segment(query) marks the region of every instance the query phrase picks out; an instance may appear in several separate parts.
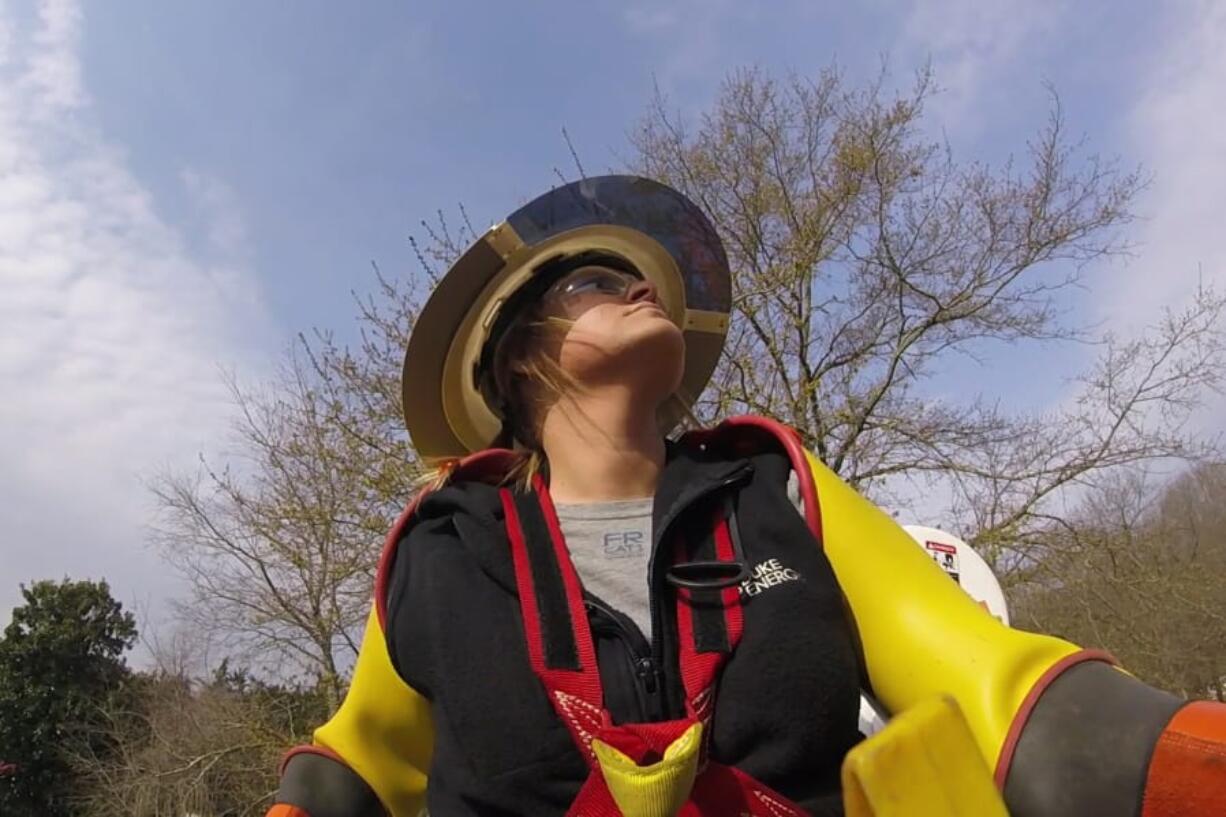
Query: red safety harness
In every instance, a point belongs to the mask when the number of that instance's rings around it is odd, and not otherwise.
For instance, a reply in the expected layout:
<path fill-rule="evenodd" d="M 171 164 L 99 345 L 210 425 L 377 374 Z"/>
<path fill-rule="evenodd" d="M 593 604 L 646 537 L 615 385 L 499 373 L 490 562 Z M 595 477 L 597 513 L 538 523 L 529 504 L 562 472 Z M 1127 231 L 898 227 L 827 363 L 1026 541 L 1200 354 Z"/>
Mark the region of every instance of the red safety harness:
<path fill-rule="evenodd" d="M 678 814 L 685 817 L 802 817 L 803 809 L 736 768 L 713 761 L 706 753 L 720 670 L 739 642 L 742 630 L 740 594 L 736 584 L 717 590 L 676 589 L 680 668 L 685 698 L 685 718 L 665 722 L 614 724 L 604 702 L 600 676 L 581 589 L 545 483 L 538 476 L 533 493 L 501 492 L 531 666 L 546 690 L 551 703 L 588 764 L 590 774 L 568 813 L 577 817 L 622 817 L 594 747 L 595 740 L 612 747 L 643 767 L 659 761 L 668 748 L 696 724 L 702 724 L 703 741 L 692 786 Z M 714 559 L 731 565 L 736 555 L 728 518 L 721 510 L 714 518 Z M 676 541 L 672 551 L 681 562 L 695 543 Z"/>

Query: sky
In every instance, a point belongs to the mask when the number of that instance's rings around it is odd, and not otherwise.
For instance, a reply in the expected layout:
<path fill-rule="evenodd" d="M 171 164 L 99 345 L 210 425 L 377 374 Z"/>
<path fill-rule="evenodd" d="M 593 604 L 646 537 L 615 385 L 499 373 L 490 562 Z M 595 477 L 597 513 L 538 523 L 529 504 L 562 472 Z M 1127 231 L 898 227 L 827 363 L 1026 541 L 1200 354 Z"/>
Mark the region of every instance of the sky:
<path fill-rule="evenodd" d="M 1078 318 L 1125 332 L 1154 320 L 1161 305 L 1180 303 L 1200 281 L 1226 284 L 1226 249 L 1218 239 L 1226 201 L 1226 48 L 1226 4 L 1180 0 L 1161 4 L 1104 0 L 867 0 L 859 3 L 711 0 L 361 3 L 218 0 L 213 2 L 0 0 L 0 625 L 19 599 L 18 584 L 41 578 L 107 578 L 119 599 L 157 622 L 182 588 L 148 543 L 151 503 L 146 482 L 160 470 L 192 468 L 201 454 L 223 456 L 231 411 L 224 373 L 255 383 L 268 374 L 298 331 L 318 326 L 351 338 L 355 325 L 350 292 L 372 288 L 371 261 L 394 276 L 416 268 L 407 238 L 440 208 L 452 213 L 461 202 L 479 225 L 493 223 L 571 170 L 565 127 L 590 174 L 618 167 L 629 153 L 626 135 L 658 86 L 685 115 L 701 113 L 730 71 L 748 65 L 809 76 L 836 61 L 852 83 L 869 79 L 885 59 L 899 82 L 930 60 L 941 89 L 925 120 L 965 160 L 996 162 L 1020 153 L 1049 110 L 1048 82 L 1058 90 L 1071 132 L 1084 135 L 1087 150 L 1142 166 L 1153 180 L 1137 203 L 1133 257 L 1088 268 L 1086 289 L 1067 302 Z M 955 383 L 955 387 L 1041 409 L 1068 396 L 1063 379 L 1085 362 L 1075 353 L 1038 350 Z"/>

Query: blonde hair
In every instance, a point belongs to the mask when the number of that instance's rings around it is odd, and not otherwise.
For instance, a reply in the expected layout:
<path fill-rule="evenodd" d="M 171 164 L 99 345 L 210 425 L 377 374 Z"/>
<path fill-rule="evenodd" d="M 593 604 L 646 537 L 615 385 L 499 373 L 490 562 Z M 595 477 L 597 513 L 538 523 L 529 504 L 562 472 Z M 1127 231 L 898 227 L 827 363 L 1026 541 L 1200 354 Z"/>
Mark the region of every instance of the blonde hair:
<path fill-rule="evenodd" d="M 547 469 L 547 461 L 539 440 L 540 424 L 551 401 L 558 399 L 567 388 L 578 388 L 577 384 L 549 353 L 547 340 L 561 338 L 574 321 L 539 314 L 539 307 L 535 305 L 525 311 L 524 317 L 515 321 L 499 341 L 490 367 L 492 371 L 482 378 L 483 391 L 487 401 L 500 400 L 504 430 L 494 442 L 514 449 L 521 455 L 502 483 L 527 490 L 535 476 Z M 430 462 L 415 482 L 416 488 L 434 491 L 447 483 L 462 458 L 454 457 Z"/>

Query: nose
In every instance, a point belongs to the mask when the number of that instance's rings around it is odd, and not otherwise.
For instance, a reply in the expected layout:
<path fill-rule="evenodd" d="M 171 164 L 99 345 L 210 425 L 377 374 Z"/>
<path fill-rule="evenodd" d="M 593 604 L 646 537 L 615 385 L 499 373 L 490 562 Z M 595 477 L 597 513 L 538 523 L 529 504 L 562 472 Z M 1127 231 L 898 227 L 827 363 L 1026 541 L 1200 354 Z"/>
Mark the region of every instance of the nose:
<path fill-rule="evenodd" d="M 628 287 L 626 295 L 626 300 L 630 303 L 635 303 L 646 301 L 658 304 L 658 292 L 656 287 L 652 282 L 645 280 L 637 280 Z"/>

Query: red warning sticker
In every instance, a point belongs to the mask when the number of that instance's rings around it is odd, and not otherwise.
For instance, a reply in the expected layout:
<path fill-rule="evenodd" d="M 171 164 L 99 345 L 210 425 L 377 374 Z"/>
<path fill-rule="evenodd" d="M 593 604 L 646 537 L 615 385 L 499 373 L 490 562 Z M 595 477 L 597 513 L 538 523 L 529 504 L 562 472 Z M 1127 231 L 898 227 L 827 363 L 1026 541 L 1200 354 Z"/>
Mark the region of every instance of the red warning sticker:
<path fill-rule="evenodd" d="M 926 541 L 924 545 L 929 554 L 940 567 L 956 581 L 959 579 L 960 574 L 957 548 L 950 544 L 932 541 Z"/>

